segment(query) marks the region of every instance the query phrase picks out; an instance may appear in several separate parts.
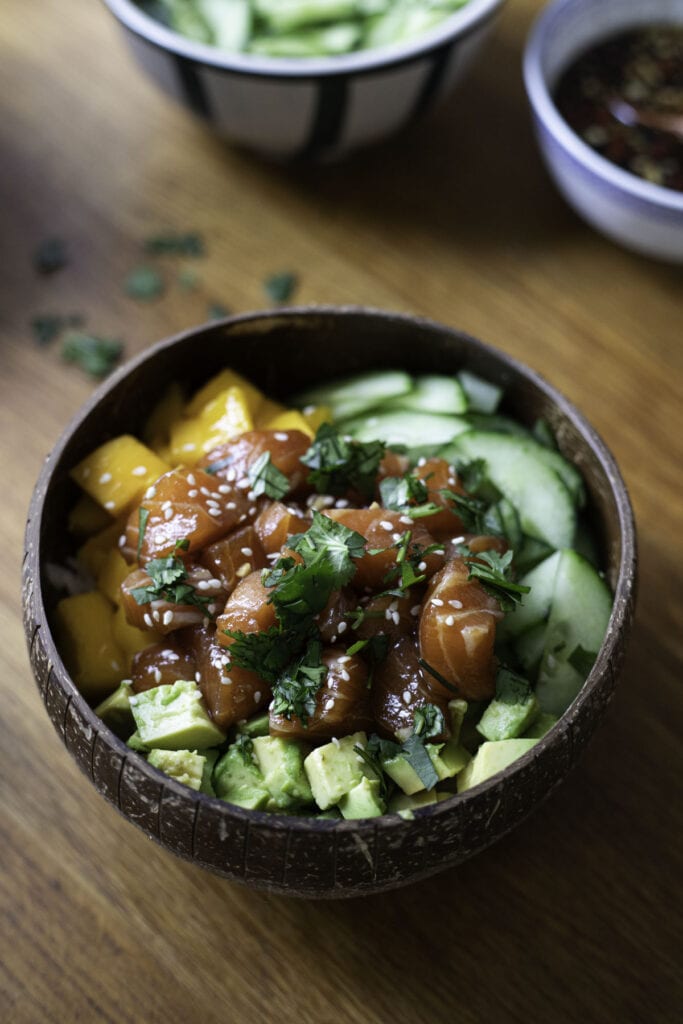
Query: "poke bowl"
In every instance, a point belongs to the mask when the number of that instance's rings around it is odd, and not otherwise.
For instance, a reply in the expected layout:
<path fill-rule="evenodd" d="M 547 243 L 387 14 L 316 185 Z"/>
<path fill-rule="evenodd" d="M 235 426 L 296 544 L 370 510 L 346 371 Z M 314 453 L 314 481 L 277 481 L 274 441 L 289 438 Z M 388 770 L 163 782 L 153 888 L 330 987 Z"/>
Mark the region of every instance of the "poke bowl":
<path fill-rule="evenodd" d="M 530 369 L 464 333 L 415 317 L 355 308 L 305 308 L 253 313 L 199 327 L 151 347 L 108 379 L 72 421 L 48 458 L 33 493 L 23 569 L 24 618 L 32 670 L 51 722 L 92 785 L 129 820 L 167 850 L 221 876 L 276 893 L 329 899 L 389 890 L 460 863 L 510 832 L 550 794 L 575 766 L 611 700 L 625 649 L 635 598 L 636 536 L 627 492 L 616 465 L 601 439 L 568 401 Z M 189 452 L 202 411 L 215 406 L 217 381 L 227 372 L 243 381 L 242 393 L 258 387 L 273 437 L 283 444 L 312 411 L 311 396 L 349 403 L 336 436 L 333 415 L 308 432 L 304 465 L 319 473 L 322 441 L 368 456 L 363 430 L 390 434 L 381 458 L 409 460 L 408 448 L 416 433 L 424 449 L 427 416 L 452 435 L 459 454 L 486 453 L 497 498 L 475 505 L 453 476 L 446 480 L 459 494 L 434 488 L 438 468 L 426 453 L 399 465 L 414 487 L 426 487 L 417 505 L 389 500 L 386 481 L 394 496 L 402 477 L 383 474 L 380 502 L 315 493 L 336 490 L 330 478 L 286 498 L 288 516 L 305 519 L 299 530 L 288 527 L 283 547 L 253 571 L 258 521 L 280 504 L 256 485 L 275 470 L 274 463 L 262 456 L 238 530 L 240 561 L 227 603 L 213 599 L 223 568 L 198 576 L 189 603 L 192 527 L 181 525 L 181 541 L 164 532 L 177 521 L 161 481 L 181 477 L 199 501 L 200 474 L 227 472 L 221 483 L 207 487 L 205 520 L 215 532 L 224 497 L 236 498 L 233 455 L 207 441 L 206 459 L 171 471 L 168 436 L 156 441 L 159 416 L 148 416 L 164 394 L 185 391 L 171 421 L 171 447 Z M 314 528 L 340 530 L 357 572 L 368 560 L 390 558 L 376 587 L 358 586 L 354 603 L 343 610 L 336 606 L 333 644 L 347 685 L 357 649 L 362 662 L 374 637 L 387 641 L 374 667 L 366 665 L 349 725 L 325 730 L 325 716 L 345 684 L 326 691 L 333 673 L 308 675 L 315 683 L 302 702 L 274 681 L 271 701 L 262 649 L 251 666 L 266 680 L 246 691 L 255 700 L 247 712 L 234 710 L 238 642 L 249 639 L 220 617 L 211 642 L 228 644 L 219 663 L 220 685 L 206 690 L 207 660 L 193 679 L 190 668 L 168 686 L 163 663 L 146 661 L 148 652 L 174 643 L 172 618 L 181 608 L 153 603 L 153 546 L 164 534 L 162 568 L 176 567 L 163 586 L 180 584 L 187 604 L 202 608 L 192 624 L 196 636 L 208 627 L 210 614 L 225 614 L 248 585 L 267 585 L 270 598 L 255 614 L 275 603 L 280 631 L 272 617 L 255 635 L 282 638 L 285 621 L 275 598 L 288 580 L 300 584 L 308 569 L 311 550 L 317 573 L 313 593 L 323 586 Z M 467 566 L 490 620 L 501 621 L 501 589 L 491 589 L 492 567 L 502 572 L 510 560 L 505 531 L 490 525 L 516 493 L 503 467 L 521 458 L 520 464 L 557 495 L 552 530 L 574 499 L 555 471 L 566 472 L 589 521 L 598 569 L 573 550 L 561 550 L 567 535 L 527 539 L 525 566 L 505 585 L 506 596 L 524 593 L 529 601 L 504 619 L 512 649 L 509 672 L 500 651 L 483 674 L 496 669 L 495 692 L 473 690 L 471 681 L 452 692 L 448 665 L 422 632 L 429 606 L 451 628 L 463 605 L 455 600 L 444 601 L 436 594 L 454 567 Z M 97 629 L 93 607 L 113 623 L 121 611 L 118 581 L 112 604 L 108 570 L 97 570 L 99 591 L 64 595 L 64 578 L 74 563 L 76 518 L 92 517 L 92 498 L 79 498 L 79 484 L 102 497 L 103 509 L 124 515 L 102 529 L 101 517 L 84 547 L 116 534 L 111 564 L 128 557 L 126 573 L 139 561 L 149 575 L 138 579 L 131 620 L 153 631 L 133 657 L 133 692 L 128 681 L 124 687 L 126 714 L 133 712 L 136 723 L 122 733 L 111 702 L 117 680 L 128 674 L 120 650 L 102 643 L 93 653 L 73 649 L 74 636 L 86 648 Z M 470 527 L 446 558 L 444 541 L 411 554 L 419 528 L 446 513 L 446 497 L 459 513 L 486 511 L 490 543 L 474 547 Z M 604 620 L 597 639 L 572 640 L 565 621 L 557 624 L 561 569 L 578 565 L 586 584 L 578 599 Z M 144 732 L 161 705 L 178 698 L 191 704 L 191 738 L 164 744 Z M 102 453 L 111 453 L 123 438 L 133 447 L 124 496 Z M 420 622 L 417 698 L 396 660 L 388 677 L 386 667 L 393 652 L 407 665 L 416 655 L 406 645 Z M 542 651 L 531 658 L 537 672 L 536 694 L 518 676 L 519 664 L 540 626 Z M 376 516 L 388 546 L 372 547 L 369 533 L 351 516 Z M 235 788 L 235 751 L 259 786 Z M 357 621 L 380 599 L 379 629 L 363 633 Z M 534 512 L 520 493 L 521 524 L 532 533 Z M 268 767 L 264 754 L 286 748 L 287 763 Z M 448 411 L 459 388 L 467 394 L 460 416 Z M 476 708 L 475 740 L 464 738 L 469 712 Z M 140 463 L 142 444 L 155 445 L 162 468 L 154 468 L 152 448 Z M 420 411 L 421 390 L 429 384 L 431 412 Z M 555 566 L 550 596 L 542 597 L 549 565 Z M 503 397 L 495 412 L 482 410 L 492 395 Z M 243 444 L 252 423 L 226 444 Z M 352 783 L 330 796 L 345 771 Z M 215 747 L 205 786 L 206 747 Z M 350 386 L 338 391 L 338 377 L 355 375 Z M 491 636 L 478 618 L 476 638 Z M 294 778 L 289 753 L 301 758 Z M 384 389 L 384 406 L 378 410 L 377 388 Z M 531 470 L 534 459 L 553 469 Z M 319 613 L 315 638 L 325 633 Z M 440 783 L 424 780 L 435 769 Z M 252 529 L 247 547 L 240 531 Z M 291 410 L 292 396 L 299 395 L 298 410 Z"/>
<path fill-rule="evenodd" d="M 396 43 L 337 55 L 296 57 L 233 52 L 189 38 L 159 21 L 133 0 L 104 0 L 123 30 L 133 58 L 163 91 L 205 120 L 221 137 L 276 160 L 333 160 L 399 131 L 425 113 L 460 81 L 484 43 L 503 0 L 470 0 L 432 27 Z"/>

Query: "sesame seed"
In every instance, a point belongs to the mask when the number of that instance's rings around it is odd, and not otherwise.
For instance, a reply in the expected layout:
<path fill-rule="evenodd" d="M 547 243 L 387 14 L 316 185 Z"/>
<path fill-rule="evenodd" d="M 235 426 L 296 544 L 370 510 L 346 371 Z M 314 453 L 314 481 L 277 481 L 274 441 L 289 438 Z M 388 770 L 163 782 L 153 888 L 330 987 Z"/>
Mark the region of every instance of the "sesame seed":
<path fill-rule="evenodd" d="M 112 479 L 112 475 L 110 472 L 106 472 L 100 475 L 99 484 L 105 484 L 109 483 Z"/>
<path fill-rule="evenodd" d="M 452 599 L 447 602 L 450 606 L 456 609 L 463 609 L 463 604 L 460 600 Z"/>
<path fill-rule="evenodd" d="M 171 500 L 167 500 L 162 503 L 161 508 L 163 510 L 165 510 L 171 507 Z"/>
<path fill-rule="evenodd" d="M 192 473 L 188 473 L 186 478 L 191 487 L 194 487 L 196 484 L 196 479 L 194 474 Z"/>
<path fill-rule="evenodd" d="M 347 630 L 348 624 L 344 621 L 340 621 L 337 625 L 337 631 L 339 635 L 343 634 Z"/>
<path fill-rule="evenodd" d="M 209 507 L 208 510 L 208 514 L 216 517 L 221 515 L 221 511 L 219 508 L 215 507 Z"/>
<path fill-rule="evenodd" d="M 465 539 L 465 535 L 454 538 L 452 538 L 451 543 L 452 545 L 456 545 L 462 543 L 464 543 Z"/>
<path fill-rule="evenodd" d="M 215 614 L 217 610 L 217 606 L 213 603 L 208 605 L 207 610 L 210 615 L 214 615 Z"/>
<path fill-rule="evenodd" d="M 325 703 L 324 708 L 325 711 L 330 711 L 334 706 L 334 700 L 333 698 L 329 698 Z"/>
<path fill-rule="evenodd" d="M 122 548 L 126 545 L 126 536 L 125 534 L 121 536 L 120 537 L 118 541 L 118 545 L 121 549 Z"/>
<path fill-rule="evenodd" d="M 195 674 L 195 681 L 199 683 L 201 680 L 201 675 L 199 671 L 198 670 Z"/>
<path fill-rule="evenodd" d="M 347 499 L 341 498 L 335 502 L 335 507 L 340 509 L 348 507 L 350 503 Z"/>
<path fill-rule="evenodd" d="M 240 549 L 241 553 L 245 556 L 247 557 L 251 557 L 253 555 L 253 551 L 250 547 L 246 546 Z"/>
<path fill-rule="evenodd" d="M 172 508 L 167 508 L 164 512 L 164 518 L 166 521 L 170 520 L 173 516 L 174 513 Z"/>
<path fill-rule="evenodd" d="M 228 468 L 225 474 L 226 479 L 229 483 L 235 481 L 237 474 L 235 468 L 231 467 L 232 468 Z"/>
<path fill-rule="evenodd" d="M 206 504 L 208 508 L 220 508 L 220 503 L 215 499 L 211 497 L 206 499 Z"/>
<path fill-rule="evenodd" d="M 257 495 L 256 491 L 252 490 L 249 490 L 247 494 L 247 500 L 251 502 L 255 501 L 258 495 Z"/>
<path fill-rule="evenodd" d="M 274 439 L 282 442 L 289 440 L 289 435 L 285 432 L 274 432 Z"/>
<path fill-rule="evenodd" d="M 199 489 L 201 494 L 205 496 L 209 497 L 211 493 L 209 489 L 205 486 L 201 486 Z"/>
<path fill-rule="evenodd" d="M 197 497 L 199 492 L 196 488 L 193 488 L 188 491 L 188 497 L 192 498 L 196 498 Z"/>
<path fill-rule="evenodd" d="M 151 629 L 153 625 L 151 617 L 148 613 L 144 613 L 143 618 L 143 620 L 146 626 Z"/>
<path fill-rule="evenodd" d="M 195 587 L 197 590 L 204 591 L 209 588 L 209 581 L 204 579 L 197 581 Z"/>
<path fill-rule="evenodd" d="M 453 626 L 455 623 L 455 619 L 453 615 L 450 615 L 446 617 L 445 622 L 447 626 Z"/>
<path fill-rule="evenodd" d="M 411 616 L 416 617 L 419 615 L 421 606 L 418 604 L 413 606 L 410 610 L 410 612 Z"/>
<path fill-rule="evenodd" d="M 340 677 L 343 681 L 348 682 L 350 681 L 350 676 L 349 672 L 345 669 L 340 670 Z"/>
<path fill-rule="evenodd" d="M 337 663 L 340 664 L 345 664 L 352 659 L 350 655 L 343 655 L 337 658 Z"/>
<path fill-rule="evenodd" d="M 394 543 L 398 543 L 402 540 L 403 536 L 400 532 L 395 532 L 392 536 L 392 541 L 393 539 Z"/>
<path fill-rule="evenodd" d="M 156 489 L 154 485 L 152 485 L 145 491 L 144 498 L 149 500 L 154 498 L 156 493 Z"/>
<path fill-rule="evenodd" d="M 407 689 L 403 691 L 402 698 L 405 704 L 411 704 L 412 695 L 410 690 Z"/>
<path fill-rule="evenodd" d="M 173 620 L 174 614 L 170 609 L 164 612 L 162 621 L 164 626 L 170 625 Z"/>
<path fill-rule="evenodd" d="M 411 518 L 407 515 L 403 515 L 399 517 L 399 522 L 404 525 L 412 526 L 413 522 Z"/>
<path fill-rule="evenodd" d="M 223 685 L 231 685 L 232 683 L 232 678 L 228 676 L 228 677 L 225 676 L 221 674 L 220 677 L 220 683 Z"/>
<path fill-rule="evenodd" d="M 330 642 L 333 644 L 335 643 L 337 639 L 337 635 L 335 633 L 331 638 Z"/>
<path fill-rule="evenodd" d="M 425 561 L 421 561 L 418 565 L 418 569 L 420 572 L 424 572 L 427 568 L 427 564 Z"/>
<path fill-rule="evenodd" d="M 340 742 L 338 738 L 336 737 L 332 737 L 331 741 L 336 747 L 340 747 Z"/>
<path fill-rule="evenodd" d="M 231 493 L 231 489 L 229 485 L 225 484 L 222 484 L 218 486 L 217 490 L 219 494 L 224 495 Z"/>
<path fill-rule="evenodd" d="M 245 477 L 240 480 L 236 483 L 236 487 L 241 490 L 250 489 L 251 485 L 249 479 Z"/>
<path fill-rule="evenodd" d="M 245 561 L 236 571 L 236 575 L 240 578 L 244 578 L 251 573 L 252 569 L 251 564 Z"/>
<path fill-rule="evenodd" d="M 110 500 L 110 501 L 105 502 L 104 507 L 106 510 L 111 511 L 115 509 L 115 502 Z"/>
<path fill-rule="evenodd" d="M 131 474 L 134 476 L 139 477 L 143 476 L 148 472 L 147 467 L 143 465 L 140 465 L 132 469 Z"/>
<path fill-rule="evenodd" d="M 187 443 L 182 446 L 182 450 L 187 452 L 194 451 L 196 447 L 194 443 Z"/>
<path fill-rule="evenodd" d="M 420 469 L 422 467 L 426 464 L 426 460 L 427 461 L 425 457 L 420 457 L 418 460 L 417 465 Z"/>
<path fill-rule="evenodd" d="M 155 666 L 153 670 L 153 676 L 157 684 L 160 684 L 162 676 L 161 672 L 159 668 Z"/>
<path fill-rule="evenodd" d="M 253 507 L 249 508 L 248 513 L 251 516 L 255 516 L 258 510 L 254 505 Z"/>
<path fill-rule="evenodd" d="M 442 607 L 444 603 L 442 599 L 436 598 L 432 598 L 430 603 L 437 607 Z"/>
<path fill-rule="evenodd" d="M 386 520 L 382 520 L 379 524 L 381 528 L 388 532 L 393 532 L 393 524 Z"/>
<path fill-rule="evenodd" d="M 394 611 L 391 616 L 392 618 L 393 623 L 398 626 L 400 623 L 400 616 L 398 611 Z"/>
<path fill-rule="evenodd" d="M 256 691 L 254 694 L 254 702 L 257 703 L 261 700 L 262 695 L 261 691 Z"/>
<path fill-rule="evenodd" d="M 160 611 L 155 609 L 152 613 L 152 617 L 153 621 L 158 622 L 160 621 Z"/>
<path fill-rule="evenodd" d="M 212 491 L 211 494 L 211 498 L 215 500 L 220 500 L 221 496 L 220 492 L 216 491 Z"/>
<path fill-rule="evenodd" d="M 233 501 L 231 501 L 226 503 L 225 508 L 232 511 L 236 509 L 237 507 L 236 503 Z"/>

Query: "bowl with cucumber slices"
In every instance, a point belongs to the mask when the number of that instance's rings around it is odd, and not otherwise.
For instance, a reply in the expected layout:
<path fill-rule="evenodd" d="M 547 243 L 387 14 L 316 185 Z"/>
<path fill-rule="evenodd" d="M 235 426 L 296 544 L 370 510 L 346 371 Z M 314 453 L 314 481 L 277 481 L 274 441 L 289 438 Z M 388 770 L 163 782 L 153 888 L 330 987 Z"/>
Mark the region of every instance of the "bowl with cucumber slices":
<path fill-rule="evenodd" d="M 123 30 L 134 59 L 162 90 L 204 119 L 216 132 L 228 140 L 277 160 L 332 160 L 395 133 L 421 116 L 457 84 L 483 45 L 503 0 L 104 0 Z"/>
<path fill-rule="evenodd" d="M 614 693 L 635 606 L 636 536 L 628 494 L 610 451 L 576 408 L 529 367 L 459 331 L 415 317 L 364 309 L 315 307 L 250 314 L 204 325 L 151 347 L 108 379 L 68 426 L 44 466 L 33 497 L 27 529 L 23 584 L 26 635 L 32 667 L 48 715 L 71 755 L 104 798 L 165 849 L 217 874 L 265 890 L 300 897 L 343 898 L 397 887 L 460 864 L 519 825 L 575 767 Z"/>

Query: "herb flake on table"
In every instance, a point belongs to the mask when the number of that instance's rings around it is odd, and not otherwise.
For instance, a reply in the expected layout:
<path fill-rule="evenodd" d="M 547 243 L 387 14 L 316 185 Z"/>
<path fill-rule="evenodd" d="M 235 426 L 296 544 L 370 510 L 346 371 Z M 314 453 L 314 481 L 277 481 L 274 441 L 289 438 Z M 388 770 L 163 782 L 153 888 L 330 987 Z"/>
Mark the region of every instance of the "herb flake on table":
<path fill-rule="evenodd" d="M 125 291 L 130 297 L 142 301 L 149 301 L 162 295 L 165 290 L 164 282 L 160 273 L 152 267 L 146 266 L 140 266 L 130 272 L 125 281 Z"/>
<path fill-rule="evenodd" d="M 223 319 L 231 315 L 231 311 L 230 308 L 219 302 L 214 302 L 209 304 L 207 311 L 207 315 L 209 319 L 216 320 Z"/>
<path fill-rule="evenodd" d="M 264 280 L 263 285 L 266 296 L 274 303 L 279 304 L 284 303 L 291 299 L 298 285 L 298 278 L 295 273 L 288 271 L 282 271 L 271 275 Z"/>
<path fill-rule="evenodd" d="M 33 254 L 33 267 L 39 273 L 45 275 L 52 274 L 67 265 L 69 261 L 66 242 L 58 237 L 51 237 L 45 239 L 38 245 Z"/>
<path fill-rule="evenodd" d="M 34 339 L 39 345 L 44 346 L 48 345 L 54 341 L 69 328 L 75 328 L 83 326 L 84 318 L 79 314 L 64 315 L 60 314 L 38 314 L 31 319 L 30 324 Z"/>
<path fill-rule="evenodd" d="M 173 255 L 198 258 L 205 256 L 205 248 L 203 238 L 198 232 L 174 232 L 170 231 L 156 234 L 149 237 L 144 241 L 144 251 L 152 255 Z"/>
<path fill-rule="evenodd" d="M 64 361 L 76 364 L 88 374 L 98 379 L 106 376 L 110 373 L 122 356 L 124 347 L 123 342 L 117 339 L 107 338 L 79 332 L 71 332 L 65 337 L 61 354 Z"/>

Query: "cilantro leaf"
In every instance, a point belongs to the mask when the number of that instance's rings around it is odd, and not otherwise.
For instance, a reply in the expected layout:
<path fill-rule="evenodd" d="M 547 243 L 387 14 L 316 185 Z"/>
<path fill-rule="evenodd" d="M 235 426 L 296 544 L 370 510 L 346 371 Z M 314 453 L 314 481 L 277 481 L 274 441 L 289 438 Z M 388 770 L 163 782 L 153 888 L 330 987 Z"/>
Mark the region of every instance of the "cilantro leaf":
<path fill-rule="evenodd" d="M 467 494 L 460 494 L 449 489 L 442 489 L 438 492 L 453 506 L 451 510 L 459 517 L 465 530 L 470 533 L 480 534 L 485 532 L 485 523 L 486 503 Z"/>
<path fill-rule="evenodd" d="M 187 570 L 182 560 L 171 556 L 152 560 L 144 567 L 151 580 L 151 585 L 135 588 L 130 592 L 138 605 L 145 605 L 157 600 L 165 601 L 171 604 L 197 606 L 206 612 L 212 598 L 198 594 L 194 587 L 187 581 Z"/>
<path fill-rule="evenodd" d="M 498 600 L 502 611 L 512 611 L 516 604 L 522 604 L 522 596 L 530 591 L 530 587 L 514 583 L 510 578 L 511 564 L 513 556 L 513 550 L 508 550 L 503 556 L 494 551 L 483 551 L 474 558 L 465 558 L 465 563 L 468 567 L 469 571 L 468 579 L 478 579 L 489 593 Z"/>
<path fill-rule="evenodd" d="M 160 273 L 152 267 L 140 266 L 129 273 L 125 281 L 125 291 L 131 297 L 138 300 L 147 301 L 159 297 L 165 290 L 164 282 Z"/>
<path fill-rule="evenodd" d="M 207 309 L 207 315 L 209 319 L 216 320 L 225 318 L 231 315 L 231 310 L 221 302 L 215 301 L 217 302 L 210 303 Z"/>
<path fill-rule="evenodd" d="M 316 698 L 327 673 L 327 666 L 321 661 L 322 645 L 320 639 L 310 639 L 307 644 L 305 650 L 299 658 L 284 669 L 273 685 L 273 712 L 290 719 L 296 715 L 305 727 L 309 717 L 314 714 L 316 707 Z"/>
<path fill-rule="evenodd" d="M 590 673 L 597 657 L 597 652 L 592 652 L 585 650 L 580 644 L 576 646 L 567 659 L 570 665 L 581 675 L 586 678 Z"/>
<path fill-rule="evenodd" d="M 149 510 L 141 506 L 140 507 L 138 513 L 138 531 L 137 554 L 137 560 L 139 562 L 147 524 L 150 514 Z"/>
<path fill-rule="evenodd" d="M 551 450 L 557 450 L 557 444 L 552 429 L 546 420 L 540 418 L 535 421 L 532 429 L 532 433 L 535 440 L 543 446 Z"/>
<path fill-rule="evenodd" d="M 247 633 L 240 631 L 225 631 L 234 641 L 228 649 L 230 664 L 254 672 L 268 683 L 273 684 L 300 650 L 305 637 L 295 630 L 283 630 L 277 626 L 273 626 L 261 632 Z"/>
<path fill-rule="evenodd" d="M 526 679 L 505 668 L 501 668 L 496 675 L 496 694 L 495 698 L 498 702 L 506 704 L 522 704 L 529 700 L 531 693 L 531 685 Z"/>
<path fill-rule="evenodd" d="M 68 255 L 65 241 L 58 237 L 52 237 L 44 240 L 38 245 L 33 255 L 33 267 L 39 273 L 45 275 L 53 273 L 68 265 Z"/>
<path fill-rule="evenodd" d="M 283 271 L 271 275 L 263 281 L 263 285 L 266 296 L 273 302 L 278 304 L 286 302 L 291 298 L 298 284 L 298 280 L 297 275 L 292 272 L 287 271 Z"/>
<path fill-rule="evenodd" d="M 95 378 L 102 378 L 109 374 L 121 357 L 123 350 L 123 343 L 119 340 L 100 337 L 83 333 L 72 332 L 65 337 L 61 354 L 64 361 L 77 364 L 86 372 Z"/>
<path fill-rule="evenodd" d="M 205 250 L 202 236 L 196 232 L 165 232 L 150 236 L 144 242 L 144 251 L 152 255 L 175 255 L 189 257 L 201 257 L 205 255 Z"/>
<path fill-rule="evenodd" d="M 30 324 L 33 335 L 39 345 L 48 345 L 61 335 L 68 328 L 82 327 L 85 318 L 78 314 L 65 315 L 55 314 L 41 314 L 32 318 Z"/>
<path fill-rule="evenodd" d="M 246 766 L 250 766 L 254 764 L 253 749 L 253 740 L 245 734 L 239 734 L 234 741 L 233 745 Z"/>
<path fill-rule="evenodd" d="M 418 776 L 427 790 L 431 790 L 438 783 L 439 778 L 421 736 L 414 733 L 403 743 L 401 752 Z"/>
<path fill-rule="evenodd" d="M 266 451 L 249 467 L 248 474 L 251 490 L 256 497 L 263 494 L 274 500 L 279 500 L 287 494 L 290 488 L 289 480 L 271 461 L 270 452 Z"/>
<path fill-rule="evenodd" d="M 382 505 L 386 508 L 401 511 L 412 503 L 423 504 L 428 500 L 428 488 L 424 481 L 409 473 L 402 477 L 387 477 L 381 481 L 379 487 L 382 500 Z"/>
<path fill-rule="evenodd" d="M 365 553 L 366 539 L 357 532 L 348 528 L 341 523 L 313 510 L 313 523 L 307 532 L 289 538 L 289 547 L 301 555 L 307 568 L 324 563 L 332 577 L 333 589 L 340 589 L 352 578 L 356 571 L 353 559 L 362 557 Z"/>
<path fill-rule="evenodd" d="M 378 664 L 386 658 L 390 644 L 390 637 L 383 633 L 379 633 L 371 637 L 357 641 L 346 650 L 347 655 L 352 656 L 363 651 L 364 656 L 371 665 Z"/>
<path fill-rule="evenodd" d="M 440 673 L 424 659 L 419 657 L 418 662 L 421 668 L 439 682 L 444 687 L 457 696 L 460 696 L 458 689 L 452 684 Z"/>
<path fill-rule="evenodd" d="M 301 461 L 310 468 L 309 482 L 320 494 L 343 495 L 350 489 L 355 489 L 369 499 L 373 496 L 379 466 L 387 447 L 382 441 L 363 442 L 346 440 L 332 424 L 322 423 L 318 429 L 314 440 L 306 453 L 302 456 Z"/>
<path fill-rule="evenodd" d="M 443 734 L 445 730 L 445 722 L 443 713 L 440 708 L 432 704 L 425 704 L 416 709 L 414 717 L 414 725 L 413 730 L 415 735 L 419 736 L 424 740 Z"/>

